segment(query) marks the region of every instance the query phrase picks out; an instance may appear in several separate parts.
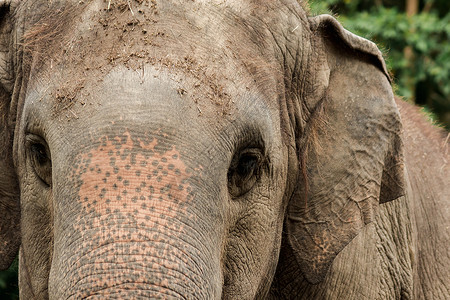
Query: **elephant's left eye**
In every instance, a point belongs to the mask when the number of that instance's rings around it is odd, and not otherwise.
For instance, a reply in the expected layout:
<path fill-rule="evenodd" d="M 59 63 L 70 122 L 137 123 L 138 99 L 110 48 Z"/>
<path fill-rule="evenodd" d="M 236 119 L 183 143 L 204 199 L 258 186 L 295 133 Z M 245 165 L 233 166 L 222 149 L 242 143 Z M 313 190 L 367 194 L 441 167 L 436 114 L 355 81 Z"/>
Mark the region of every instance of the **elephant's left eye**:
<path fill-rule="evenodd" d="M 234 158 L 230 166 L 228 173 L 228 186 L 230 193 L 233 197 L 238 197 L 246 193 L 253 187 L 257 180 L 260 174 L 259 173 L 263 161 L 263 157 L 262 153 L 260 149 L 246 149 Z"/>
<path fill-rule="evenodd" d="M 38 178 L 48 187 L 50 187 L 52 182 L 52 166 L 50 154 L 48 147 L 44 140 L 42 138 L 35 136 L 28 136 L 27 140 L 28 158 L 33 169 Z"/>

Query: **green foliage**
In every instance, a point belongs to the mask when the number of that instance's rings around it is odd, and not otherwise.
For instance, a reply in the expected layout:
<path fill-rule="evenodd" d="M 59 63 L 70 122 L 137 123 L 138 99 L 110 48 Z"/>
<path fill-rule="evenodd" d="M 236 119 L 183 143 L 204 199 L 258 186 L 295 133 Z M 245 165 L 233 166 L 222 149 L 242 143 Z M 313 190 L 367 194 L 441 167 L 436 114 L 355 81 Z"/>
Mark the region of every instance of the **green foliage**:
<path fill-rule="evenodd" d="M 426 106 L 433 112 L 437 114 L 440 121 L 444 123 L 449 130 L 450 128 L 450 0 L 421 1 L 418 13 L 412 16 L 407 16 L 405 9 L 405 1 L 383 0 L 313 0 L 310 4 L 312 14 L 329 13 L 335 15 L 342 24 L 349 30 L 359 35 L 375 41 L 386 55 L 386 62 L 394 77 L 396 93 L 407 99 L 412 99 L 418 104 Z"/>
<path fill-rule="evenodd" d="M 17 274 L 18 264 L 17 259 L 16 259 L 8 270 L 1 272 L 0 273 L 0 299 L 19 299 L 18 292 L 18 283 Z"/>

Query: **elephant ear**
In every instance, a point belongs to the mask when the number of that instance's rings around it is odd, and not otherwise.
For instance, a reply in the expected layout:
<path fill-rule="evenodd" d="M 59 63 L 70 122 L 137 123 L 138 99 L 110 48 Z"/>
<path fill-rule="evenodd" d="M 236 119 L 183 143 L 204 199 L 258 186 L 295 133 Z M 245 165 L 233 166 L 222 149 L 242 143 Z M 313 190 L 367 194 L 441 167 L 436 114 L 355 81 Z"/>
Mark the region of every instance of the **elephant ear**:
<path fill-rule="evenodd" d="M 9 1 L 0 1 L 0 270 L 7 269 L 16 256 L 20 243 L 20 214 L 19 191 L 17 179 L 13 166 L 12 151 L 12 142 L 13 122 L 10 116 L 10 109 L 12 85 L 13 81 L 12 76 L 12 66 L 10 41 L 12 27 Z"/>
<path fill-rule="evenodd" d="M 322 281 L 336 256 L 361 230 L 365 225 L 373 221 L 377 213 L 379 204 L 398 198 L 404 194 L 403 160 L 400 136 L 401 127 L 399 114 L 394 101 L 389 77 L 381 53 L 373 43 L 347 31 L 331 16 L 323 15 L 309 19 L 315 48 L 315 56 L 313 65 L 316 71 L 316 77 L 310 88 L 317 99 L 308 99 L 306 95 L 299 99 L 307 102 L 308 111 L 300 112 L 307 121 L 305 127 L 296 131 L 300 133 L 296 138 L 301 177 L 287 208 L 286 227 L 288 243 L 293 251 L 296 262 L 307 280 L 314 284 Z"/>

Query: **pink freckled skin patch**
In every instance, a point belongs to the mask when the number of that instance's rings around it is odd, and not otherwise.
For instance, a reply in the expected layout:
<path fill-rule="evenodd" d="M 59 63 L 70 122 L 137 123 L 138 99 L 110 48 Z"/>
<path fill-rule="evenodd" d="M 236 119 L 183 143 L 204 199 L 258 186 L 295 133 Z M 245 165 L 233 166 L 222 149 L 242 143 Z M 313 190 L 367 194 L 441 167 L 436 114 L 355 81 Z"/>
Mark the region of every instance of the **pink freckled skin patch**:
<path fill-rule="evenodd" d="M 77 209 L 73 225 L 59 235 L 71 249 L 56 250 L 53 267 L 65 275 L 54 290 L 58 298 L 71 298 L 74 294 L 76 299 L 85 298 L 94 295 L 108 295 L 112 287 L 118 286 L 126 290 L 138 290 L 139 296 L 150 298 L 156 297 L 164 288 L 168 291 L 178 290 L 182 293 L 189 291 L 200 291 L 198 285 L 208 285 L 204 276 L 200 276 L 208 269 L 199 262 L 208 260 L 205 255 L 195 244 L 198 240 L 192 225 L 198 221 L 191 209 L 194 193 L 189 181 L 192 176 L 176 148 L 159 142 L 157 137 L 147 143 L 133 137 L 127 132 L 123 135 L 110 138 L 103 137 L 97 147 L 78 157 L 79 163 L 72 174 L 80 184 L 77 199 Z M 196 298 L 205 298 L 198 294 Z M 165 137 L 158 135 L 161 140 Z M 127 296 L 135 294 L 123 294 Z"/>
<path fill-rule="evenodd" d="M 85 171 L 81 176 L 82 183 L 79 193 L 79 198 L 83 208 L 88 212 L 95 212 L 102 215 L 112 212 L 118 209 L 123 212 L 132 211 L 138 207 L 154 207 L 168 216 L 174 217 L 180 203 L 184 203 L 188 201 L 187 181 L 188 177 L 185 164 L 180 160 L 180 153 L 174 148 L 162 154 L 155 149 L 158 143 L 156 139 L 146 145 L 140 141 L 138 145 L 133 142 L 128 132 L 125 134 L 126 140 L 124 144 L 122 139 L 108 140 L 97 148 L 84 155 L 82 159 L 91 160 Z"/>

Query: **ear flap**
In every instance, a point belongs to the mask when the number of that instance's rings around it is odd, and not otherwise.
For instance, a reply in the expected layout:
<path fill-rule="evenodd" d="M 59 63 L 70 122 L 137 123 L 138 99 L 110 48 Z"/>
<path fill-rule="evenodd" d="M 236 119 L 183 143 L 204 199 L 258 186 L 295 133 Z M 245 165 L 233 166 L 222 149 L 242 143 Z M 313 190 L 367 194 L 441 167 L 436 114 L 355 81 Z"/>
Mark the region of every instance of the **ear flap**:
<path fill-rule="evenodd" d="M 12 131 L 13 125 L 10 124 L 9 111 L 11 99 L 11 89 L 12 83 L 11 76 L 10 43 L 11 23 L 9 17 L 9 1 L 0 1 L 0 270 L 7 269 L 16 256 L 20 243 L 20 215 L 19 192 L 16 175 L 13 167 L 12 148 Z"/>
<path fill-rule="evenodd" d="M 394 102 L 388 74 L 380 52 L 374 44 L 347 31 L 331 16 L 320 16 L 310 19 L 311 28 L 317 57 L 313 66 L 319 70 L 329 70 L 327 80 L 321 80 L 326 86 L 314 89 L 324 91 L 319 100 L 301 99 L 310 103 L 318 103 L 313 109 L 306 126 L 307 130 L 296 130 L 304 134 L 297 137 L 298 153 L 301 167 L 299 184 L 288 205 L 286 221 L 287 238 L 296 260 L 306 279 L 312 283 L 318 283 L 324 278 L 335 257 L 360 231 L 364 226 L 373 220 L 377 213 L 379 204 L 399 197 L 404 194 L 403 161 L 400 134 L 401 128 L 399 114 Z"/>

